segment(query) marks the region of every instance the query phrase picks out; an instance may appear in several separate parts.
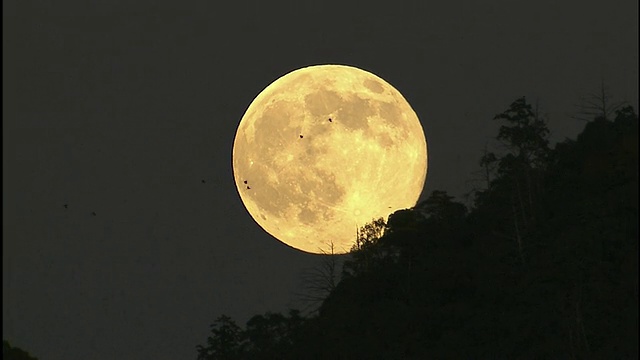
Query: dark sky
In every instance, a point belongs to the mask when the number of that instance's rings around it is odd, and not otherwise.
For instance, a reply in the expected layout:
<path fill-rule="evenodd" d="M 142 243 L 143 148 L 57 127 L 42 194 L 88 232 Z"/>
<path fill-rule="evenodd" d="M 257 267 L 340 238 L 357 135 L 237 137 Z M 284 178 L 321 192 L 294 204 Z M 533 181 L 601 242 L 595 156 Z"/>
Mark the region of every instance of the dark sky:
<path fill-rule="evenodd" d="M 68 0 L 52 1 L 6 0 L 3 9 L 3 337 L 45 360 L 82 359 L 194 359 L 196 344 L 205 343 L 209 324 L 223 312 L 244 323 L 250 315 L 294 307 L 301 271 L 318 263 L 319 257 L 298 252 L 273 239 L 254 223 L 242 204 L 233 182 L 231 152 L 236 127 L 249 103 L 267 85 L 284 74 L 304 66 L 327 63 L 350 64 L 374 73 L 395 86 L 407 99 L 422 121 L 429 147 L 429 168 L 425 193 L 441 188 L 460 198 L 468 191 L 482 148 L 499 126 L 491 119 L 520 95 L 538 101 L 548 116 L 553 141 L 575 136 L 585 124 L 569 118 L 579 95 L 596 88 L 603 77 L 614 95 L 638 108 L 638 0 L 604 1 L 455 1 L 355 2 L 183 1 Z"/>

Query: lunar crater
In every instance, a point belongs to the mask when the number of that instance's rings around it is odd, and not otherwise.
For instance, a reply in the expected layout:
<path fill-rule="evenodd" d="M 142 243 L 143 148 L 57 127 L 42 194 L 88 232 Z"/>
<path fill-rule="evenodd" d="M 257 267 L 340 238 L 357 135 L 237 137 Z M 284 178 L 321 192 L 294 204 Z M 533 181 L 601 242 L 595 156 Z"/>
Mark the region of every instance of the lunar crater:
<path fill-rule="evenodd" d="M 384 91 L 384 87 L 377 81 L 369 79 L 365 79 L 363 83 L 364 86 L 368 89 L 375 93 L 379 94 L 383 92 Z"/>

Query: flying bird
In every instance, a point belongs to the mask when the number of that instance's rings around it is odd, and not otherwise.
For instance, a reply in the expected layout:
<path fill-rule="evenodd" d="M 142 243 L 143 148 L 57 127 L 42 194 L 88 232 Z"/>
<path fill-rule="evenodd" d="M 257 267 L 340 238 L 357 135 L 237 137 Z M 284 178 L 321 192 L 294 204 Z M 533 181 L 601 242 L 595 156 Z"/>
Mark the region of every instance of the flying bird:
<path fill-rule="evenodd" d="M 200 181 L 203 183 L 207 183 L 206 182 L 204 179 Z"/>
<path fill-rule="evenodd" d="M 91 214 L 92 216 L 96 216 L 96 212 L 92 212 Z"/>
<path fill-rule="evenodd" d="M 68 208 L 68 204 L 65 204 L 63 205 L 66 210 Z"/>

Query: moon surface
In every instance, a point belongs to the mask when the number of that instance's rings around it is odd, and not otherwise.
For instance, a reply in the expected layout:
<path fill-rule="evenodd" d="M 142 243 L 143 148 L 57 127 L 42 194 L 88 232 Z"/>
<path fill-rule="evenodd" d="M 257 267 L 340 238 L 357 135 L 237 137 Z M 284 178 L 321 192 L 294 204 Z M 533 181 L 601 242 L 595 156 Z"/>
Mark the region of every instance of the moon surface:
<path fill-rule="evenodd" d="M 422 126 L 416 114 L 400 92 L 378 76 L 358 68 L 342 65 L 318 65 L 299 69 L 282 76 L 264 89 L 249 106 L 239 124 L 233 146 L 233 167 L 236 186 L 246 208 L 255 221 L 269 234 L 291 247 L 310 253 L 346 253 L 355 244 L 357 229 L 377 218 L 386 218 L 394 211 L 414 206 L 422 191 L 427 174 L 427 146 Z"/>

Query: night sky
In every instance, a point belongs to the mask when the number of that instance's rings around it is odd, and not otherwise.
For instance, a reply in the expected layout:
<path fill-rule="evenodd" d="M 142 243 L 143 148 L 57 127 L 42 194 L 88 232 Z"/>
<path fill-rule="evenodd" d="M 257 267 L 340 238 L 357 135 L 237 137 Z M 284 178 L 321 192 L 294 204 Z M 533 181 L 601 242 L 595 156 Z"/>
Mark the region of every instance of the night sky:
<path fill-rule="evenodd" d="M 205 343 L 210 324 L 220 314 L 228 314 L 242 324 L 252 315 L 297 306 L 295 292 L 300 289 L 302 271 L 317 264 L 321 257 L 296 251 L 266 234 L 247 213 L 234 186 L 231 155 L 235 130 L 246 108 L 260 91 L 277 78 L 302 66 L 331 63 L 355 66 L 378 75 L 398 89 L 420 116 L 429 147 L 429 167 L 423 199 L 434 189 L 443 189 L 464 202 L 485 143 L 490 147 L 500 125 L 491 119 L 522 95 L 548 115 L 552 142 L 575 136 L 585 124 L 570 117 L 580 96 L 597 88 L 603 78 L 616 99 L 629 101 L 638 112 L 638 0 L 604 1 L 520 1 L 292 2 L 244 1 L 214 2 L 94 0 L 28 1 L 3 1 L 3 338 L 44 360 L 81 359 L 195 359 L 195 345 Z"/>

